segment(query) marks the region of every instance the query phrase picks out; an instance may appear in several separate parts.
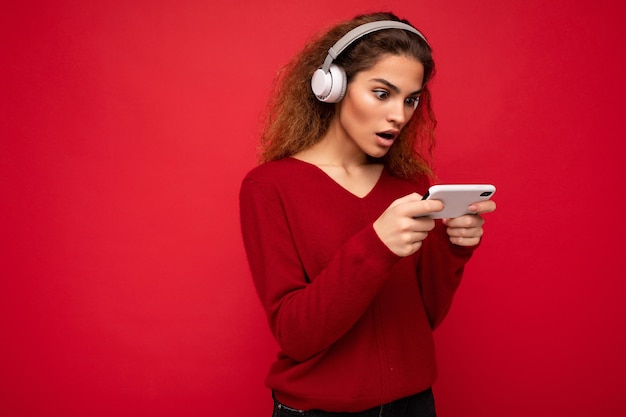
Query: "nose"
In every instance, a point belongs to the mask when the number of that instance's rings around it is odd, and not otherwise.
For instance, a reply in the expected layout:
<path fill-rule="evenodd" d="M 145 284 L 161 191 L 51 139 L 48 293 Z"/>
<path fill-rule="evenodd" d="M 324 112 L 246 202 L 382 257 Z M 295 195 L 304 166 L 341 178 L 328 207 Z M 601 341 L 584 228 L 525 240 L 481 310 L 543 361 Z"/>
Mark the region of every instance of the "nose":
<path fill-rule="evenodd" d="M 403 126 L 407 119 L 407 108 L 403 100 L 389 100 L 389 107 L 387 117 L 387 121 L 388 121 L 397 125 L 400 127 Z"/>

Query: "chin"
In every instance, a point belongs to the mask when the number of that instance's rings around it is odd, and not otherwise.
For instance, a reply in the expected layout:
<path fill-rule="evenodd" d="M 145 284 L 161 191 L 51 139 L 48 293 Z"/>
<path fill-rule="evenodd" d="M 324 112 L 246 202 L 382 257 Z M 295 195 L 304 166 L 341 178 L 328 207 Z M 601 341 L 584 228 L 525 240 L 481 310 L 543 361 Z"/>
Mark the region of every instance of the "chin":
<path fill-rule="evenodd" d="M 373 164 L 384 164 L 384 157 L 377 157 L 369 155 L 367 155 L 367 159 L 368 163 Z"/>
<path fill-rule="evenodd" d="M 380 149 L 373 152 L 368 152 L 366 153 L 369 158 L 374 160 L 378 160 L 384 158 L 382 157 L 386 156 L 389 151 L 389 149 Z"/>

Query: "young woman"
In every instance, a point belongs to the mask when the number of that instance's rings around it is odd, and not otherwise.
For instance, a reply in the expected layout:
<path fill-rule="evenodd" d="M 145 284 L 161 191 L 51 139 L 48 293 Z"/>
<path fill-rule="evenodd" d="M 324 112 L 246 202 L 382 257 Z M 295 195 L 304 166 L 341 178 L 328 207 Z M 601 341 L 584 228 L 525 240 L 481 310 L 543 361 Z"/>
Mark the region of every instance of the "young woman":
<path fill-rule="evenodd" d="M 494 201 L 476 203 L 468 208 L 476 214 L 436 222 L 425 215 L 443 209 L 441 201 L 420 199 L 430 184 L 432 171 L 429 165 L 435 123 L 427 84 L 435 72 L 430 46 L 421 33 L 391 13 L 375 13 L 341 23 L 307 45 L 279 75 L 269 107 L 262 137 L 262 163 L 244 178 L 240 192 L 241 226 L 250 268 L 272 332 L 281 348 L 265 382 L 274 394 L 274 416 L 435 416 L 431 387 L 437 377 L 432 332 L 445 316 L 466 264 L 483 235 L 483 214 L 495 210 Z"/>

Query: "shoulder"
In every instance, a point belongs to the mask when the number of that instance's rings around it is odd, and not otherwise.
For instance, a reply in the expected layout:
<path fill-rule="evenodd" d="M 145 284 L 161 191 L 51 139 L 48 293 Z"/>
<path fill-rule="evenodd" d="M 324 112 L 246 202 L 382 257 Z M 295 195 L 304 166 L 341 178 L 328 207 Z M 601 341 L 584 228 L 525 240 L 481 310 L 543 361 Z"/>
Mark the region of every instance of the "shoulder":
<path fill-rule="evenodd" d="M 246 174 L 242 182 L 241 187 L 242 193 L 256 192 L 257 193 L 263 193 L 268 195 L 297 196 L 320 185 L 320 179 L 316 169 L 312 169 L 311 165 L 292 158 L 286 158 L 278 160 L 267 162 L 253 168 Z"/>
<path fill-rule="evenodd" d="M 286 176 L 294 173 L 294 170 L 298 169 L 299 161 L 292 158 L 286 158 L 278 160 L 264 163 L 253 168 L 248 172 L 244 178 L 244 181 L 248 180 L 262 182 L 273 182 L 285 177 Z"/>

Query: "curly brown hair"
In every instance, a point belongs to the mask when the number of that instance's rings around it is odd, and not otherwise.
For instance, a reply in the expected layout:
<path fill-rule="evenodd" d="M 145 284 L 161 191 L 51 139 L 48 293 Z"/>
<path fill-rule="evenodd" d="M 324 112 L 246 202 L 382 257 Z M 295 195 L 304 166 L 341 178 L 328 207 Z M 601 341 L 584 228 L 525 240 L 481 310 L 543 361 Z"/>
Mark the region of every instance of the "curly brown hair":
<path fill-rule="evenodd" d="M 358 16 L 348 21 L 338 24 L 323 34 L 318 34 L 278 72 L 273 84 L 273 91 L 265 109 L 261 135 L 261 163 L 291 156 L 317 143 L 326 132 L 335 114 L 336 105 L 319 101 L 312 92 L 310 82 L 312 75 L 324 60 L 330 47 L 351 29 L 366 23 L 383 20 L 394 20 L 410 24 L 391 13 L 382 12 Z M 393 174 L 405 178 L 410 178 L 418 174 L 434 175 L 431 167 L 432 153 L 435 144 L 434 133 L 436 124 L 427 83 L 434 76 L 435 68 L 431 48 L 427 42 L 416 34 L 399 29 L 386 29 L 368 34 L 350 46 L 334 61 L 346 71 L 348 84 L 358 72 L 371 68 L 385 55 L 403 55 L 415 58 L 424 66 L 423 89 L 417 110 L 403 129 L 396 142 L 381 160 Z"/>

